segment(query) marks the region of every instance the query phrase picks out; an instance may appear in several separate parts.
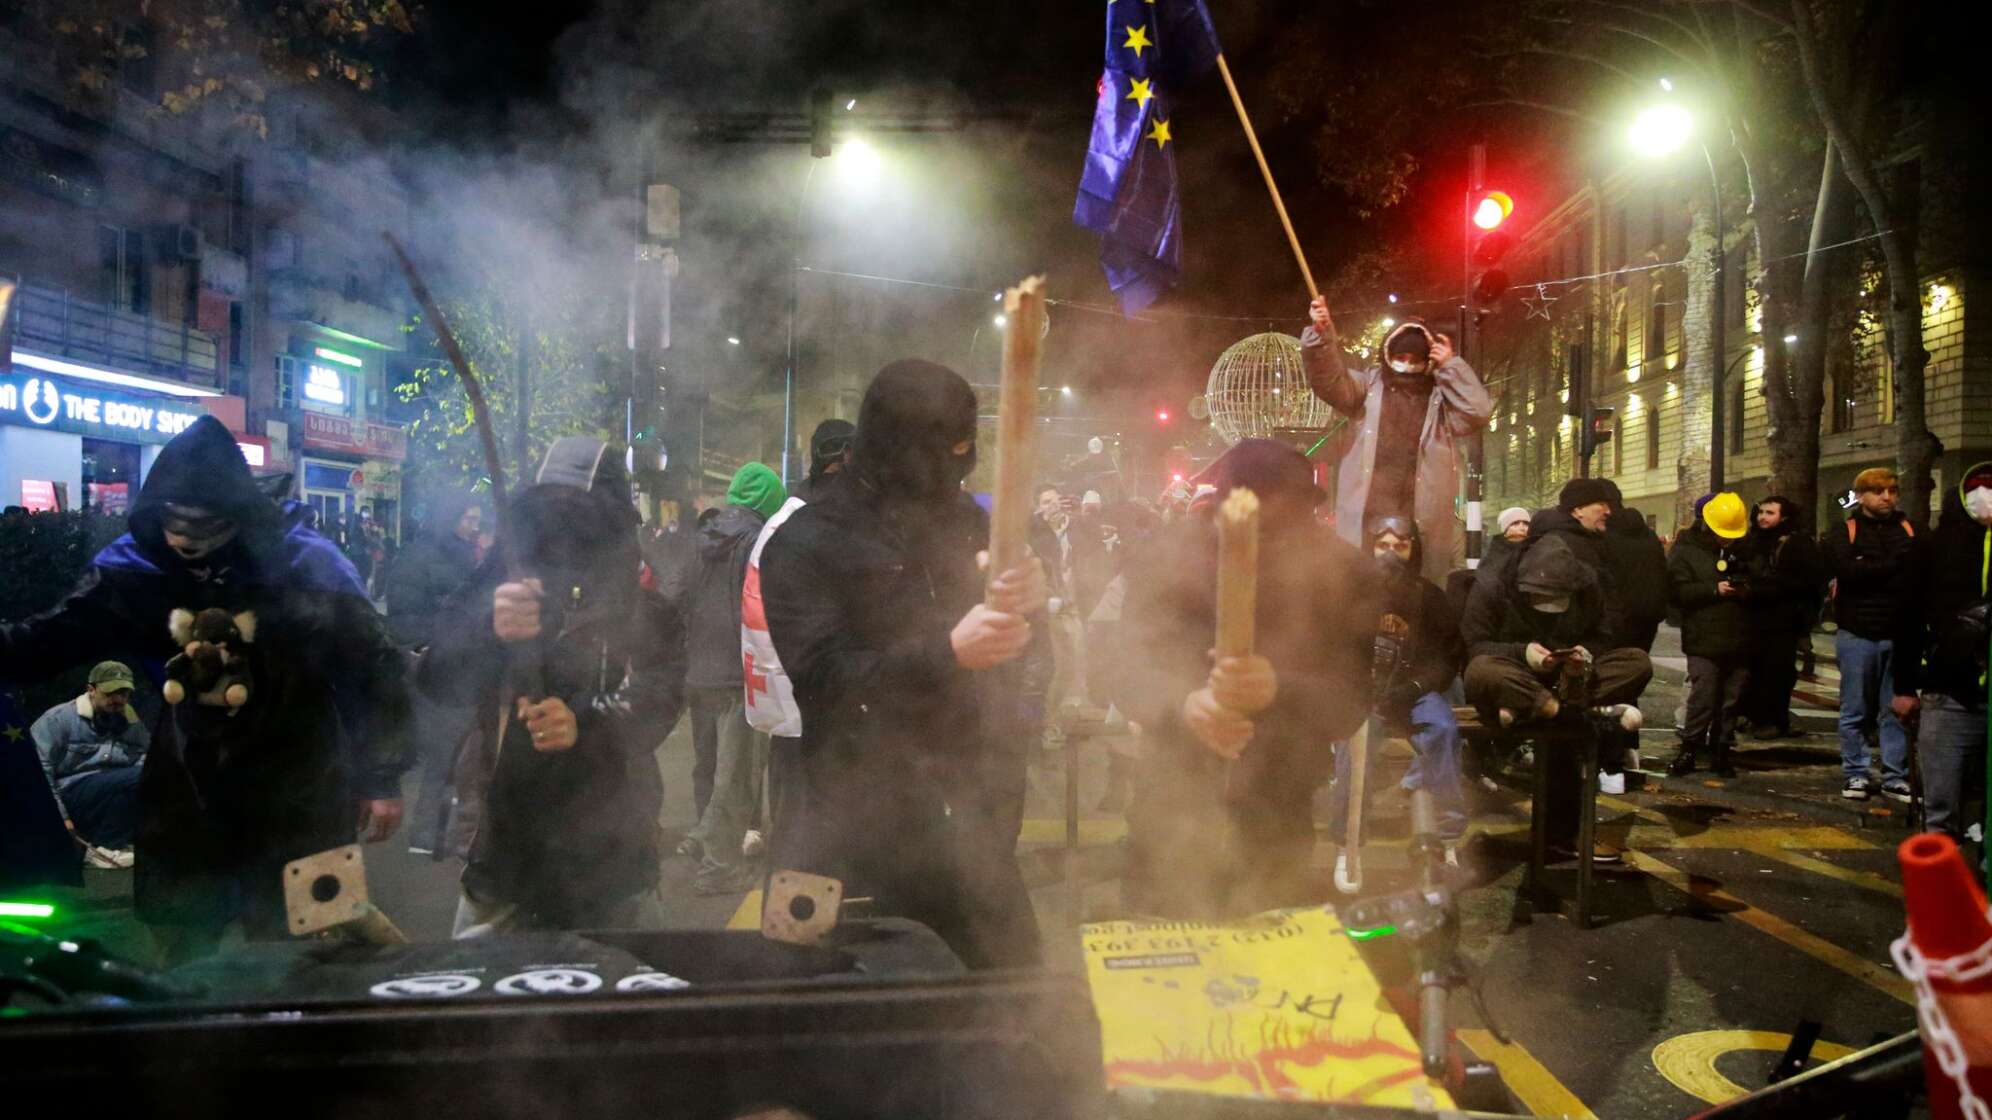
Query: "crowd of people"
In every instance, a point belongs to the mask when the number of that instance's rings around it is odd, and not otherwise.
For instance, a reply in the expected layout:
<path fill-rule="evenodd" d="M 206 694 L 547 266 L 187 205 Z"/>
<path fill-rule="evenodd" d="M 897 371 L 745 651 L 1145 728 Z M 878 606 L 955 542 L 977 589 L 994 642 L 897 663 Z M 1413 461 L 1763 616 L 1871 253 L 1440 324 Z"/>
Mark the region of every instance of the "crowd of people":
<path fill-rule="evenodd" d="M 892 362 L 868 386 L 856 423 L 832 419 L 811 434 L 806 480 L 746 463 L 719 500 L 641 526 L 619 454 L 597 439 L 563 437 L 485 537 L 484 508 L 440 499 L 377 581 L 384 618 L 352 556 L 311 526 L 306 508 L 265 495 L 220 423 L 203 418 L 162 450 L 120 537 L 61 605 L 0 630 L 0 675 L 17 680 L 118 652 L 145 666 L 183 655 L 243 685 L 246 704 L 200 687 L 147 724 L 131 714 L 137 673 L 117 660 L 95 665 L 85 694 L 50 710 L 32 728 L 50 788 L 80 846 L 99 867 L 135 866 L 135 905 L 172 957 L 206 951 L 232 922 L 254 937 L 283 933 L 278 871 L 286 861 L 399 827 L 403 775 L 419 769 L 409 849 L 464 860 L 454 934 L 660 923 L 663 860 L 694 859 L 699 894 L 744 893 L 777 868 L 834 876 L 876 912 L 926 922 L 974 968 L 1036 961 L 1039 931 L 1016 859 L 1031 766 L 1089 722 L 1126 732 L 1111 755 L 1107 802 L 1128 812 L 1127 910 L 1182 917 L 1230 916 L 1317 900 L 1315 793 L 1329 787 L 1334 839 L 1344 839 L 1355 731 L 1366 722 L 1411 744 L 1404 788 L 1429 792 L 1447 862 L 1456 864 L 1471 818 L 1457 704 L 1519 739 L 1535 724 L 1586 722 L 1600 738 L 1605 789 L 1636 761 L 1655 638 L 1669 617 L 1679 626 L 1689 685 L 1670 774 L 1734 775 L 1738 729 L 1761 740 L 1792 734 L 1791 687 L 1825 602 L 1837 624 L 1844 796 L 1870 796 L 1870 735 L 1879 743 L 1881 794 L 1907 801 L 1913 728 L 1930 826 L 1965 836 L 1967 802 L 1982 795 L 1992 463 L 1970 472 L 1925 534 L 1898 510 L 1895 476 L 1880 468 L 1861 474 L 1851 515 L 1815 541 L 1789 501 L 1710 494 L 1669 548 L 1609 480 L 1571 479 L 1549 509 L 1505 509 L 1475 567 L 1454 514 L 1464 439 L 1488 422 L 1493 400 L 1447 337 L 1412 318 L 1394 327 L 1370 366 L 1349 366 L 1324 301 L 1315 301 L 1301 347 L 1309 386 L 1352 424 L 1331 495 L 1306 457 L 1278 440 L 1245 439 L 1153 506 L 1089 479 L 1040 489 L 1024 562 L 991 572 L 988 511 L 963 486 L 978 460 L 976 396 L 962 376 L 930 361 Z M 1220 501 L 1242 487 L 1261 503 L 1254 653 L 1215 656 Z M 664 794 L 655 752 L 683 715 L 690 722 L 694 823 L 673 849 L 658 827 Z M 1573 849 L 1580 776 L 1573 753 L 1548 750 L 1551 844 Z M 228 628 L 188 641 L 168 618 L 210 612 Z"/>

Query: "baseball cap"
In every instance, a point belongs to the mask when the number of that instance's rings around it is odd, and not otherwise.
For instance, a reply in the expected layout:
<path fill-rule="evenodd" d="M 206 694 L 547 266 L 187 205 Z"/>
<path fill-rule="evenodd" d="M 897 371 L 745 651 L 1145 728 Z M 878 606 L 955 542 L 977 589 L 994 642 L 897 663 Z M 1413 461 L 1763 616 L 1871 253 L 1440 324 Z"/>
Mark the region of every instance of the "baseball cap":
<path fill-rule="evenodd" d="M 116 661 L 108 660 L 99 663 L 93 667 L 88 676 L 89 685 L 105 692 L 134 689 L 136 680 L 131 670 L 124 664 Z"/>

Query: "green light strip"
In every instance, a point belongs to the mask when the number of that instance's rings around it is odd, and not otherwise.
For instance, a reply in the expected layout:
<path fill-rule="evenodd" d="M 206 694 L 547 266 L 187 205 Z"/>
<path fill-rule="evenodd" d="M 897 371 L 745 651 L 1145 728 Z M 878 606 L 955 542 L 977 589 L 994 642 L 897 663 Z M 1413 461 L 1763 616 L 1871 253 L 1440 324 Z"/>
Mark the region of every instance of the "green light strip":
<path fill-rule="evenodd" d="M 354 368 L 364 368 L 363 360 L 355 356 L 324 347 L 314 347 L 314 354 L 319 357 Z"/>
<path fill-rule="evenodd" d="M 0 901 L 0 917 L 47 919 L 53 916 L 55 912 L 53 904 L 28 902 Z"/>
<path fill-rule="evenodd" d="M 1353 929 L 1347 929 L 1348 936 L 1353 940 L 1363 941 L 1393 935 L 1399 931 L 1394 925 L 1386 925 L 1363 930 Z"/>

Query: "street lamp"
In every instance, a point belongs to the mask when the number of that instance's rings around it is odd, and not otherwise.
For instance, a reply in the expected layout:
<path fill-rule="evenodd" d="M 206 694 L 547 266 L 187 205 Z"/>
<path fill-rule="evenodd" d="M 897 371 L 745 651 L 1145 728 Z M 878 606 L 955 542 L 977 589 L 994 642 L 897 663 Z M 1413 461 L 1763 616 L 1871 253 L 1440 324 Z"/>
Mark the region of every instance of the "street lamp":
<path fill-rule="evenodd" d="M 792 253 L 787 316 L 787 359 L 784 380 L 784 407 L 781 476 L 785 485 L 791 482 L 791 459 L 794 437 L 795 382 L 797 363 L 797 332 L 800 262 L 807 202 L 818 161 L 812 157 L 798 196 L 791 246 Z M 844 140 L 830 158 L 841 180 L 849 187 L 868 187 L 878 179 L 883 161 L 877 150 L 859 136 Z"/>
<path fill-rule="evenodd" d="M 1641 156 L 1660 159 L 1674 153 L 1691 140 L 1697 140 L 1707 165 L 1711 187 L 1711 214 L 1714 230 L 1716 258 L 1713 280 L 1713 311 L 1711 327 L 1713 349 L 1710 475 L 1711 491 L 1719 491 L 1723 485 L 1725 462 L 1725 417 L 1724 394 L 1726 343 L 1726 254 L 1721 184 L 1718 170 L 1706 141 L 1698 139 L 1694 118 L 1686 107 L 1671 101 L 1663 101 L 1640 112 L 1634 119 L 1626 137 L 1632 149 Z M 1671 94 L 1674 85 L 1664 77 L 1660 83 L 1662 90 Z"/>

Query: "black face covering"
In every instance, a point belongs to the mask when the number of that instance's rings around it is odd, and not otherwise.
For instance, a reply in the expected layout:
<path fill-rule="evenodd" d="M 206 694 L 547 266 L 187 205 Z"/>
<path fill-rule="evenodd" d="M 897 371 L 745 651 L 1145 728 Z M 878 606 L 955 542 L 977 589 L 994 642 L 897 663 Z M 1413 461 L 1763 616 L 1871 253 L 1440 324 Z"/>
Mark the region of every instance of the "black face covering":
<path fill-rule="evenodd" d="M 860 479 L 874 491 L 889 498 L 929 501 L 952 497 L 975 466 L 976 399 L 968 383 L 948 367 L 911 358 L 889 364 L 880 371 L 869 388 L 861 408 L 853 464 Z M 956 455 L 953 449 L 965 441 L 971 444 L 966 454 Z"/>

